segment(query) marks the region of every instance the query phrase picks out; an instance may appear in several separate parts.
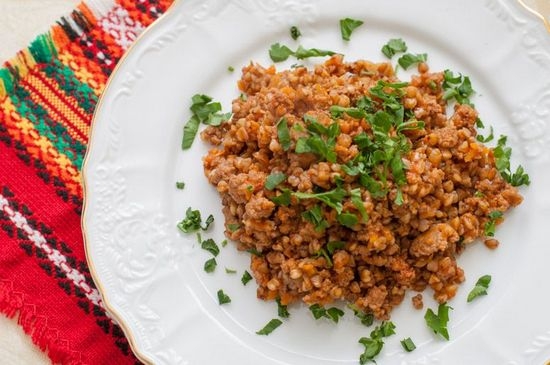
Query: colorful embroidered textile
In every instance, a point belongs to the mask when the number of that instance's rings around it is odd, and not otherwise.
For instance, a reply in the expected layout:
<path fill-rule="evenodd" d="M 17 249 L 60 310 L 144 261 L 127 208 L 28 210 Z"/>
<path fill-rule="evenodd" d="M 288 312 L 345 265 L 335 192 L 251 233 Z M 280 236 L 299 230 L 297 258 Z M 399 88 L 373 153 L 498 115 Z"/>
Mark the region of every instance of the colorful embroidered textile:
<path fill-rule="evenodd" d="M 20 52 L 0 70 L 0 311 L 10 317 L 17 316 L 20 324 L 33 340 L 55 363 L 72 364 L 129 364 L 137 362 L 122 331 L 105 312 L 101 298 L 92 280 L 86 263 L 80 221 L 82 205 L 81 167 L 88 140 L 92 115 L 99 97 L 117 62 L 139 34 L 170 6 L 172 0 L 89 0 L 82 4 L 69 16 L 60 20 L 48 33 L 37 38 L 27 49 Z"/>

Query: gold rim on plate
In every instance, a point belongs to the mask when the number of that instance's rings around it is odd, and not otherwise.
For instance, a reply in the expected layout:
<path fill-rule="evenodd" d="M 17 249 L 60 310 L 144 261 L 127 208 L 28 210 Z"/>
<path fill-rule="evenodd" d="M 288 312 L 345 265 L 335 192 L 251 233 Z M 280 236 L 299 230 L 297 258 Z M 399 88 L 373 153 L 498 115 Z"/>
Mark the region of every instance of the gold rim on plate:
<path fill-rule="evenodd" d="M 105 311 L 111 316 L 123 331 L 135 356 L 142 362 L 147 365 L 154 365 L 153 361 L 143 354 L 136 345 L 136 341 L 132 333 L 120 315 L 109 302 L 105 296 L 102 284 L 97 275 L 93 261 L 89 253 L 89 249 L 86 230 L 86 224 L 84 219 L 87 206 L 87 200 L 86 167 L 89 156 L 89 152 L 91 149 L 93 130 L 98 111 L 101 107 L 104 101 L 104 97 L 111 86 L 111 82 L 114 78 L 117 72 L 127 60 L 137 43 L 167 16 L 175 7 L 180 0 L 174 0 L 167 10 L 143 31 L 129 47 L 115 66 L 107 81 L 104 89 L 99 98 L 90 123 L 89 140 L 82 166 L 83 205 L 81 217 L 81 226 L 82 230 L 85 254 L 91 276 L 102 299 Z"/>

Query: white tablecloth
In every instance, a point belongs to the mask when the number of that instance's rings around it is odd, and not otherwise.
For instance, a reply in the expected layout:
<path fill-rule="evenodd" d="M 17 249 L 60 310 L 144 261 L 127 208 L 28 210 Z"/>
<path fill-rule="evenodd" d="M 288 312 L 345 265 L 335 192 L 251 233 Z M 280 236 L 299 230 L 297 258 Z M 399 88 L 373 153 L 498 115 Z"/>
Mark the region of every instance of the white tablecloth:
<path fill-rule="evenodd" d="M 19 50 L 26 47 L 37 35 L 46 31 L 59 17 L 68 13 L 76 6 L 79 0 L 0 0 L 0 59 L 2 63 L 11 57 Z M 17 319 L 8 319 L 0 314 L 0 365 L 35 365 L 50 364 L 48 357 L 32 343 L 30 339 L 17 324 Z"/>

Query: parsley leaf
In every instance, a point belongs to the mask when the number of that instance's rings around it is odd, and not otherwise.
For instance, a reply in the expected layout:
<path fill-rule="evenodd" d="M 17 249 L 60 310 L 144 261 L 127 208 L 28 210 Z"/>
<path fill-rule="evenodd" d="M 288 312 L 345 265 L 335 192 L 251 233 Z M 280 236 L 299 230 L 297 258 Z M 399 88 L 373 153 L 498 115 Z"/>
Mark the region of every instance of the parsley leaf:
<path fill-rule="evenodd" d="M 180 181 L 176 182 L 176 187 L 177 189 L 182 190 L 185 188 L 185 183 L 183 182 L 178 182 Z"/>
<path fill-rule="evenodd" d="M 256 332 L 256 334 L 261 335 L 268 335 L 271 333 L 282 324 L 282 321 L 278 319 L 272 319 L 260 330 Z"/>
<path fill-rule="evenodd" d="M 301 46 L 300 45 L 294 54 L 297 59 L 303 59 L 312 57 L 316 57 L 331 56 L 335 54 L 337 54 L 336 53 L 332 51 L 319 49 L 315 48 L 306 49 Z"/>
<path fill-rule="evenodd" d="M 411 66 L 420 63 L 427 61 L 427 54 L 414 54 L 408 53 L 401 56 L 398 60 L 398 64 L 406 70 Z"/>
<path fill-rule="evenodd" d="M 489 275 L 484 275 L 478 279 L 473 289 L 469 293 L 467 298 L 467 302 L 471 302 L 473 300 L 478 296 L 487 295 L 487 290 L 489 287 L 491 280 L 491 276 Z"/>
<path fill-rule="evenodd" d="M 202 221 L 201 214 L 199 210 L 193 210 L 190 206 L 186 211 L 186 217 L 181 221 L 177 224 L 177 228 L 181 230 L 182 232 L 186 233 L 195 232 L 201 229 L 204 231 L 208 229 L 211 224 L 214 220 L 213 216 L 211 215 L 208 216 L 204 226 L 202 226 Z"/>
<path fill-rule="evenodd" d="M 236 274 L 237 272 L 236 270 L 232 269 L 226 267 L 225 270 L 226 274 Z"/>
<path fill-rule="evenodd" d="M 287 206 L 290 205 L 291 201 L 291 191 L 288 189 L 281 189 L 281 194 L 270 198 L 275 204 L 283 206 Z"/>
<path fill-rule="evenodd" d="M 292 26 L 290 29 L 290 34 L 292 39 L 295 40 L 296 40 L 302 35 L 298 27 L 296 26 Z"/>
<path fill-rule="evenodd" d="M 411 352 L 416 349 L 416 347 L 414 343 L 411 339 L 410 337 L 400 341 L 400 342 L 402 346 L 407 352 Z"/>
<path fill-rule="evenodd" d="M 204 271 L 208 273 L 210 273 L 214 272 L 217 265 L 215 258 L 211 258 L 204 263 Z"/>
<path fill-rule="evenodd" d="M 275 172 L 273 173 L 272 173 L 267 177 L 264 185 L 267 190 L 272 190 L 278 185 L 284 181 L 287 177 L 284 173 L 280 172 Z"/>
<path fill-rule="evenodd" d="M 246 286 L 246 284 L 252 280 L 253 278 L 249 272 L 245 270 L 245 271 L 242 276 L 241 279 L 242 284 Z"/>
<path fill-rule="evenodd" d="M 342 213 L 343 206 L 342 201 L 346 194 L 346 191 L 341 187 L 334 188 L 335 189 L 321 193 L 312 193 L 294 192 L 293 195 L 300 199 L 316 199 L 323 202 L 328 206 L 336 210 L 338 214 Z"/>
<path fill-rule="evenodd" d="M 287 121 L 285 117 L 281 118 L 277 124 L 277 131 L 279 142 L 284 151 L 288 151 L 290 147 L 291 143 L 291 139 Z"/>
<path fill-rule="evenodd" d="M 355 316 L 360 319 L 361 323 L 367 327 L 372 325 L 374 321 L 374 315 L 370 313 L 368 314 L 363 311 L 353 304 L 348 304 L 348 308 L 349 308 L 353 311 Z"/>
<path fill-rule="evenodd" d="M 375 362 L 374 359 L 381 351 L 383 347 L 384 343 L 383 338 L 388 337 L 395 333 L 395 326 L 392 322 L 384 322 L 379 326 L 378 326 L 371 332 L 370 337 L 363 337 L 357 341 L 365 346 L 364 354 L 361 354 L 359 359 L 361 365 L 367 364 L 367 362 Z"/>
<path fill-rule="evenodd" d="M 435 314 L 432 309 L 428 308 L 424 316 L 427 326 L 434 331 L 435 334 L 438 334 L 445 339 L 449 341 L 449 335 L 448 331 L 447 326 L 449 319 L 449 309 L 453 309 L 445 303 L 443 303 L 438 305 L 438 315 Z"/>
<path fill-rule="evenodd" d="M 219 303 L 219 305 L 227 304 L 231 302 L 231 298 L 227 295 L 224 293 L 222 289 L 220 289 L 219 291 L 218 289 L 217 295 Z"/>
<path fill-rule="evenodd" d="M 227 229 L 231 232 L 235 232 L 240 228 L 240 224 L 238 223 L 229 223 L 231 224 L 227 224 Z"/>
<path fill-rule="evenodd" d="M 492 141 L 494 138 L 493 129 L 491 125 L 490 130 L 490 132 L 488 136 L 484 137 L 483 136 L 478 134 L 476 137 L 476 140 L 482 143 L 486 143 Z"/>
<path fill-rule="evenodd" d="M 382 47 L 381 51 L 387 58 L 391 59 L 395 54 L 399 53 L 403 53 L 407 51 L 407 46 L 405 42 L 400 38 L 396 39 L 391 39 Z"/>
<path fill-rule="evenodd" d="M 308 210 L 303 212 L 302 215 L 303 219 L 304 219 L 310 222 L 315 226 L 315 230 L 317 231 L 321 231 L 326 228 L 328 227 L 328 222 L 324 219 L 323 212 L 320 206 L 319 205 L 315 205 L 314 207 Z"/>
<path fill-rule="evenodd" d="M 279 43 L 274 43 L 271 47 L 269 51 L 269 55 L 273 62 L 281 62 L 287 60 L 290 56 L 294 54 L 294 53 L 291 49 L 284 45 L 280 45 Z"/>
<path fill-rule="evenodd" d="M 350 191 L 350 193 L 351 201 L 355 207 L 360 213 L 364 222 L 368 221 L 368 215 L 365 208 L 362 197 L 361 196 L 361 192 L 360 188 L 357 188 Z"/>
<path fill-rule="evenodd" d="M 343 40 L 348 41 L 350 40 L 350 37 L 353 31 L 365 23 L 363 21 L 350 18 L 344 18 L 339 21 L 340 26 L 341 36 Z"/>
<path fill-rule="evenodd" d="M 276 300 L 278 307 L 278 316 L 282 318 L 288 318 L 290 315 L 290 313 L 289 313 L 286 305 L 282 305 L 281 302 L 280 298 L 277 298 Z"/>
<path fill-rule="evenodd" d="M 507 140 L 507 136 L 501 136 L 497 142 L 497 146 L 493 149 L 493 153 L 495 158 L 495 164 L 497 169 L 505 181 L 509 183 L 513 186 L 530 185 L 530 180 L 529 175 L 525 173 L 524 168 L 520 165 L 513 174 L 511 170 L 510 161 L 512 150 L 510 147 L 506 146 Z"/>
<path fill-rule="evenodd" d="M 214 256 L 216 257 L 219 254 L 220 250 L 219 248 L 213 239 L 209 238 L 210 239 L 204 240 L 201 244 L 201 248 L 209 252 Z"/>
<path fill-rule="evenodd" d="M 327 243 L 326 248 L 326 249 L 330 255 L 334 254 L 335 251 L 341 249 L 342 249 L 345 247 L 346 243 L 341 241 L 331 241 Z"/>
<path fill-rule="evenodd" d="M 344 212 L 346 213 L 341 213 L 337 215 L 337 219 L 340 224 L 346 227 L 351 228 L 357 224 L 358 224 L 359 220 L 355 214 Z"/>
<path fill-rule="evenodd" d="M 444 89 L 443 99 L 448 101 L 454 99 L 460 104 L 465 104 L 472 105 L 470 99 L 470 98 L 475 92 L 472 87 L 471 82 L 468 76 L 464 76 L 460 74 L 456 77 L 453 72 L 449 70 L 444 70 L 444 80 L 442 85 L 443 91 Z"/>
<path fill-rule="evenodd" d="M 336 307 L 332 307 L 327 309 L 318 304 L 314 304 L 309 307 L 309 308 L 313 315 L 316 320 L 320 319 L 321 318 L 326 318 L 331 320 L 336 323 L 338 323 L 340 317 L 344 316 L 344 312 Z"/>
<path fill-rule="evenodd" d="M 484 228 L 484 234 L 489 237 L 494 237 L 496 227 L 496 223 L 497 219 L 500 219 L 503 215 L 504 214 L 500 211 L 495 210 L 495 211 L 490 212 L 488 216 L 490 220 L 486 222 Z"/>
<path fill-rule="evenodd" d="M 229 120 L 231 117 L 231 113 L 220 114 L 222 108 L 220 102 L 213 102 L 211 97 L 203 94 L 196 94 L 192 96 L 192 104 L 190 107 L 192 114 L 191 118 L 188 120 L 184 127 L 184 133 L 182 143 L 182 149 L 186 149 L 190 148 L 198 131 L 200 123 L 216 126 L 218 126 L 223 122 Z"/>

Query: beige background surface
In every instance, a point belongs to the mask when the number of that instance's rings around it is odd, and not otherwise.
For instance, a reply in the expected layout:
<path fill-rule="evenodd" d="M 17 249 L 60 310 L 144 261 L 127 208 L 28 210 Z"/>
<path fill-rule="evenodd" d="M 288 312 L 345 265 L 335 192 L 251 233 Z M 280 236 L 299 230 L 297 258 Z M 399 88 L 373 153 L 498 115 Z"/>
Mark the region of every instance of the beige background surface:
<path fill-rule="evenodd" d="M 0 59 L 2 63 L 13 56 L 17 51 L 23 48 L 39 34 L 45 32 L 59 17 L 68 13 L 76 6 L 78 0 L 0 0 Z M 0 314 L 0 365 L 33 365 L 50 364 L 49 360 L 32 342 L 17 324 L 16 319 L 10 320 Z"/>

